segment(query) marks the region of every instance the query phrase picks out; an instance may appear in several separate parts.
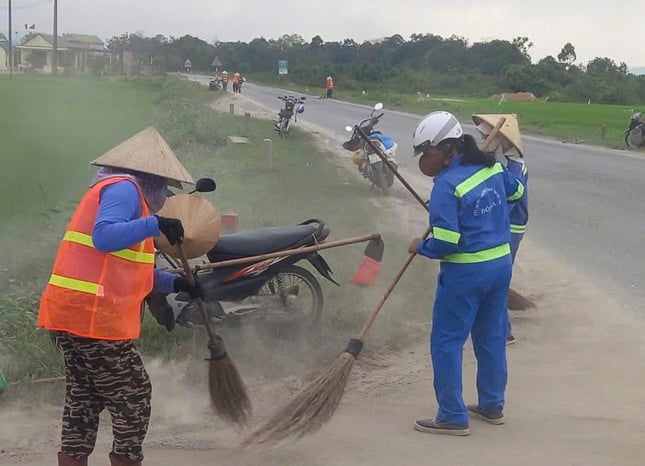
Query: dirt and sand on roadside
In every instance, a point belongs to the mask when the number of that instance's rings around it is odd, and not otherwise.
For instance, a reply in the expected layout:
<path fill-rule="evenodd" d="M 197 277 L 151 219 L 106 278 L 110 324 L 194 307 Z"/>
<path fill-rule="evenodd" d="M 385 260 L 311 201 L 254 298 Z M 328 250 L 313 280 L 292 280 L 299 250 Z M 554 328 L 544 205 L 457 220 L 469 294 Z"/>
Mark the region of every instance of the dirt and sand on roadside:
<path fill-rule="evenodd" d="M 514 332 L 519 342 L 508 349 L 509 375 L 505 426 L 493 426 L 472 420 L 470 437 L 460 438 L 422 434 L 411 430 L 414 419 L 433 416 L 436 409 L 432 386 L 432 373 L 428 358 L 427 337 L 420 337 L 400 351 L 377 352 L 374 358 L 359 358 L 338 413 L 319 433 L 277 448 L 246 452 L 235 450 L 240 435 L 210 416 L 204 392 L 176 382 L 177 368 L 154 360 L 146 363 L 154 384 L 153 417 L 145 446 L 146 464 L 159 465 L 334 465 L 412 465 L 433 463 L 455 465 L 642 465 L 645 461 L 645 406 L 641 389 L 645 381 L 645 321 L 619 305 L 582 276 L 582 272 L 559 262 L 530 241 L 530 232 L 521 247 L 514 275 L 514 287 L 537 300 L 538 309 L 513 313 Z M 20 407 L 0 413 L 0 465 L 44 466 L 53 464 L 58 444 L 60 406 L 44 405 L 37 408 Z M 252 387 L 257 419 L 261 419 L 298 389 L 303 382 L 296 376 Z M 414 236 L 424 223 L 418 206 L 398 190 L 391 198 L 378 200 L 399 213 L 388 221 L 403 226 Z M 467 402 L 476 401 L 474 357 L 469 343 L 464 350 L 464 396 Z M 227 112 L 229 101 L 242 111 L 273 117 L 273 113 L 239 95 L 217 101 Z M 109 422 L 103 422 L 91 465 L 106 464 L 110 444 Z M 320 144 L 338 154 L 337 162 L 355 170 L 349 159 L 330 136 L 319 130 L 315 131 Z M 430 309 L 430 302 L 406 303 Z"/>

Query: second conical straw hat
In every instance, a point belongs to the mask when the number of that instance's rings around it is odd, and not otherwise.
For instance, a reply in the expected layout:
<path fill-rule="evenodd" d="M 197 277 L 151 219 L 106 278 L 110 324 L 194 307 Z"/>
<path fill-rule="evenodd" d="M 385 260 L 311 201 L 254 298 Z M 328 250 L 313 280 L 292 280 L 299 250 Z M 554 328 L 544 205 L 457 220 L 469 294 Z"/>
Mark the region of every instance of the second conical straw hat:
<path fill-rule="evenodd" d="M 502 117 L 506 118 L 505 123 L 500 127 L 500 132 L 511 144 L 518 151 L 520 155 L 523 155 L 523 147 L 517 117 L 515 114 L 476 114 L 472 116 L 473 121 L 476 125 L 480 125 L 482 122 L 487 123 L 491 127 L 490 129 L 494 128 Z"/>
<path fill-rule="evenodd" d="M 194 184 L 193 178 L 183 166 L 167 143 L 154 127 L 148 127 L 123 142 L 90 163 L 94 165 L 119 168 L 132 170 L 159 176 L 174 181 Z"/>
<path fill-rule="evenodd" d="M 192 194 L 178 194 L 168 198 L 158 215 L 181 220 L 184 230 L 184 250 L 188 259 L 199 257 L 211 250 L 215 245 L 220 237 L 221 229 L 220 217 L 216 208 L 210 203 L 200 196 Z M 179 258 L 179 253 L 176 247 L 169 244 L 168 240 L 163 234 L 155 238 L 155 244 L 158 249 L 174 257 Z"/>

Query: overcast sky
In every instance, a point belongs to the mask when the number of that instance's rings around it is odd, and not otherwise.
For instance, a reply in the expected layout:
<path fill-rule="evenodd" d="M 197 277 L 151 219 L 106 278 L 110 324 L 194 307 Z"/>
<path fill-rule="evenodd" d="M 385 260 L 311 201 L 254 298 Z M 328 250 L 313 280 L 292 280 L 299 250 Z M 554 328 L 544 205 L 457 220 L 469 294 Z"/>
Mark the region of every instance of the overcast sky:
<path fill-rule="evenodd" d="M 178 37 L 188 33 L 209 42 L 216 38 L 222 41 L 249 41 L 256 37 L 275 38 L 285 34 L 299 34 L 307 41 L 319 34 L 325 42 L 352 38 L 358 42 L 398 34 L 407 39 L 411 33 L 431 33 L 447 37 L 453 34 L 465 37 L 471 42 L 498 38 L 510 40 L 517 36 L 528 36 L 534 45 L 530 51 L 534 62 L 547 55 L 557 55 L 565 43 L 570 42 L 575 46 L 579 62 L 584 63 L 598 56 L 611 58 L 618 63 L 624 60 L 630 67 L 645 66 L 640 31 L 642 27 L 642 3 L 630 0 L 615 3 L 604 0 L 355 0 L 59 0 L 59 34 L 73 32 L 99 35 L 104 40 L 124 32 L 139 32 L 149 36 L 159 34 Z M 24 33 L 24 23 L 35 23 L 37 32 L 52 32 L 53 0 L 14 0 L 13 26 Z M 0 0 L 0 32 L 7 31 L 7 0 Z"/>

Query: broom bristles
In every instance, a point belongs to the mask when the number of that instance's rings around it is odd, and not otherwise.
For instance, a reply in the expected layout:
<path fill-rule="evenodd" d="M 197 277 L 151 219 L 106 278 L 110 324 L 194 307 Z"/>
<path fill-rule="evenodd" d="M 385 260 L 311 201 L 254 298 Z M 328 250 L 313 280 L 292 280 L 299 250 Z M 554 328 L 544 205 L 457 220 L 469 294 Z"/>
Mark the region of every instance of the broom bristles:
<path fill-rule="evenodd" d="M 216 338 L 208 344 L 212 355 L 209 359 L 209 390 L 211 402 L 211 406 L 217 415 L 225 421 L 235 424 L 245 424 L 251 412 L 251 404 L 245 386 L 237 369 L 228 355 L 220 337 Z"/>
<path fill-rule="evenodd" d="M 511 310 L 516 310 L 521 311 L 535 308 L 536 304 L 530 298 L 526 297 L 513 289 L 509 289 L 508 296 L 508 308 Z"/>
<path fill-rule="evenodd" d="M 269 443 L 274 444 L 293 437 L 299 437 L 316 432 L 333 416 L 343 396 L 356 357 L 348 352 L 343 352 L 329 367 L 299 392 L 290 403 L 278 411 L 267 421 L 241 442 L 240 447 L 244 448 Z"/>

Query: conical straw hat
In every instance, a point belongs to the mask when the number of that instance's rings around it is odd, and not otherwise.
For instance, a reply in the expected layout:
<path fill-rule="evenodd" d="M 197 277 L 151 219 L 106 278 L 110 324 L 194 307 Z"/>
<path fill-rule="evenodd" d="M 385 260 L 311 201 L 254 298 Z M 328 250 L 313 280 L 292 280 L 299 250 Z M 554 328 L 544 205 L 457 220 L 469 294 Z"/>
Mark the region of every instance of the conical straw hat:
<path fill-rule="evenodd" d="M 492 130 L 503 116 L 507 119 L 500 129 L 500 132 L 515 149 L 523 156 L 523 149 L 518 120 L 516 114 L 476 114 L 472 116 L 472 118 L 475 124 L 479 125 L 482 123 L 487 123 L 490 127 L 489 131 Z"/>
<path fill-rule="evenodd" d="M 90 163 L 94 165 L 127 169 L 159 176 L 173 181 L 194 184 L 194 180 L 181 163 L 166 142 L 154 127 L 148 127 L 110 150 Z"/>
<path fill-rule="evenodd" d="M 216 208 L 202 197 L 192 194 L 178 194 L 167 199 L 163 207 L 157 214 L 164 217 L 180 219 L 184 229 L 184 249 L 188 259 L 199 257 L 211 250 L 215 245 L 220 237 L 221 227 L 220 217 Z M 164 234 L 155 237 L 155 246 L 161 251 L 179 259 L 179 253 L 175 246 L 170 245 Z"/>

